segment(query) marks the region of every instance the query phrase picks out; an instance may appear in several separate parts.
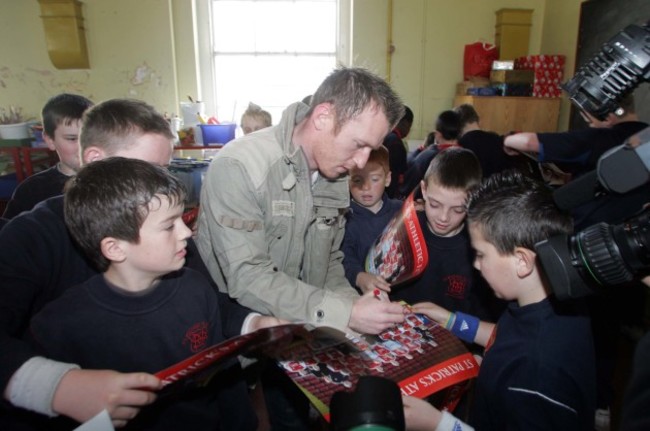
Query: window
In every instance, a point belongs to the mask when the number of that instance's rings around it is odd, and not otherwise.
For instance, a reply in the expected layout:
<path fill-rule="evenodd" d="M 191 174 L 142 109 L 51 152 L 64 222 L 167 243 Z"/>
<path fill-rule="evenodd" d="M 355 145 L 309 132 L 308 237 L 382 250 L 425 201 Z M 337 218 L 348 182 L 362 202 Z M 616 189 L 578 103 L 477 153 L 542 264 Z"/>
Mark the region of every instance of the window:
<path fill-rule="evenodd" d="M 221 122 L 232 121 L 238 123 L 249 102 L 254 102 L 271 113 L 274 125 L 278 123 L 285 107 L 311 94 L 336 65 L 337 0 L 211 0 L 211 41 L 214 94 L 217 117 Z"/>

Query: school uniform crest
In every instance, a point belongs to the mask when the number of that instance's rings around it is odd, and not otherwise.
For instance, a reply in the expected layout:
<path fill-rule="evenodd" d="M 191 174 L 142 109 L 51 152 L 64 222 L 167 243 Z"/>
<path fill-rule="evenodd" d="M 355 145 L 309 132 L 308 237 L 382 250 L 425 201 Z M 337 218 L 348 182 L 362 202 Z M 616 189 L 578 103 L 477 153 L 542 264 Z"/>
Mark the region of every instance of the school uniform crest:
<path fill-rule="evenodd" d="M 444 278 L 447 284 L 446 295 L 458 299 L 465 299 L 467 295 L 466 293 L 467 289 L 469 283 L 468 278 L 462 275 L 450 275 Z"/>
<path fill-rule="evenodd" d="M 192 352 L 197 352 L 202 350 L 207 347 L 208 331 L 208 322 L 199 322 L 192 326 L 186 333 L 183 341 L 183 345 L 189 344 Z"/>

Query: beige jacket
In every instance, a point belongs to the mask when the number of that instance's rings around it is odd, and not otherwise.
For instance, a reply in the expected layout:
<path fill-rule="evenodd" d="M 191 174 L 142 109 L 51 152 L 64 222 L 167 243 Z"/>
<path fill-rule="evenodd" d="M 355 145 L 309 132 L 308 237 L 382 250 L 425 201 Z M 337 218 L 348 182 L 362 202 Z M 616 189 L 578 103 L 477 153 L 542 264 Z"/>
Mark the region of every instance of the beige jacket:
<path fill-rule="evenodd" d="M 344 177 L 333 181 L 319 177 L 312 186 L 307 162 L 301 148 L 295 148 L 291 140 L 294 127 L 306 114 L 308 106 L 299 102 L 287 108 L 279 125 L 247 135 L 226 145 L 213 160 L 203 181 L 197 243 L 202 257 L 219 288 L 244 305 L 256 311 L 290 320 L 330 325 L 342 329 L 348 326 L 353 300 L 359 296 L 345 278 L 340 247 L 344 232 L 344 214 L 349 205 L 348 178 Z"/>

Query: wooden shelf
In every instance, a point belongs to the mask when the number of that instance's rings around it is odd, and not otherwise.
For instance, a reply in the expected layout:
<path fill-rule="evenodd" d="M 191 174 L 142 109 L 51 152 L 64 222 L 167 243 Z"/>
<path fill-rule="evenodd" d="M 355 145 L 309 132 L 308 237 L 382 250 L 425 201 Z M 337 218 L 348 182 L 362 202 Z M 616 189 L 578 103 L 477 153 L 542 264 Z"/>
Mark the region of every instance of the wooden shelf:
<path fill-rule="evenodd" d="M 465 104 L 473 105 L 479 116 L 481 128 L 501 134 L 506 134 L 513 131 L 528 132 L 557 132 L 560 103 L 560 98 L 509 97 L 495 96 L 456 96 L 454 100 L 454 106 Z"/>

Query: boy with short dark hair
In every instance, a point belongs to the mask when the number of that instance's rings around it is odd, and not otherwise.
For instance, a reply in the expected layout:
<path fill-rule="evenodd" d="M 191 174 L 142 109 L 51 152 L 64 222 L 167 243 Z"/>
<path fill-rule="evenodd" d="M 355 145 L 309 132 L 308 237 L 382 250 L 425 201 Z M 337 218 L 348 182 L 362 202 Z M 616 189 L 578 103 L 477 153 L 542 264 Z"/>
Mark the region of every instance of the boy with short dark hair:
<path fill-rule="evenodd" d="M 57 298 L 71 287 L 84 282 L 99 272 L 85 257 L 73 241 L 64 221 L 63 196 L 56 196 L 9 221 L 0 231 L 0 302 L 0 383 L 6 402 L 0 403 L 0 429 L 17 429 L 54 415 L 66 415 L 82 423 L 107 409 L 114 426 L 123 426 L 136 415 L 141 407 L 153 402 L 161 381 L 148 373 L 121 373 L 110 370 L 84 370 L 75 364 L 52 360 L 39 355 L 24 339 L 31 318 L 47 304 Z M 130 99 L 111 99 L 93 106 L 84 115 L 80 141 L 83 164 L 114 156 L 138 159 L 162 166 L 168 165 L 172 157 L 173 137 L 168 122 L 154 107 L 142 101 Z M 217 291 L 219 308 L 229 335 L 233 336 L 274 324 L 273 318 L 257 315 L 238 305 L 224 294 Z M 209 276 L 193 241 L 188 240 L 186 265 Z M 233 408 L 233 414 L 249 414 L 250 410 L 244 401 L 239 413 Z"/>
<path fill-rule="evenodd" d="M 201 274 L 184 266 L 187 242 L 192 233 L 182 220 L 185 196 L 182 183 L 164 168 L 140 160 L 111 157 L 86 165 L 67 185 L 64 201 L 65 221 L 76 243 L 101 272 L 81 284 L 67 290 L 61 297 L 47 305 L 31 320 L 30 333 L 37 347 L 52 359 L 75 363 L 87 369 L 111 369 L 123 372 L 143 371 L 153 373 L 166 368 L 212 345 L 225 340 L 215 291 Z M 211 380 L 207 387 L 192 390 L 172 400 L 163 400 L 144 411 L 131 425 L 139 429 L 181 429 L 191 424 L 191 429 L 224 429 L 221 419 L 229 412 L 220 411 L 219 398 L 225 395 L 242 400 L 247 398 L 246 387 L 241 379 L 232 382 L 221 374 Z M 240 422 L 230 429 L 256 429 L 255 417 L 239 417 Z"/>
<path fill-rule="evenodd" d="M 492 315 L 492 295 L 477 271 L 472 267 L 473 255 L 465 222 L 466 212 L 466 200 L 468 193 L 481 182 L 481 167 L 474 153 L 469 150 L 458 147 L 444 149 L 432 160 L 421 183 L 422 194 L 424 201 L 424 211 L 417 212 L 430 259 L 427 267 L 418 279 L 393 289 L 390 295 L 391 300 L 397 301 L 401 300 L 413 304 L 424 301 L 430 301 L 455 311 L 471 312 L 489 319 Z"/>
<path fill-rule="evenodd" d="M 435 145 L 429 145 L 425 148 L 415 157 L 404 175 L 404 181 L 401 187 L 401 193 L 406 196 L 421 182 L 433 158 L 442 151 L 448 148 L 458 146 L 458 140 L 461 134 L 462 126 L 460 116 L 455 112 L 451 110 L 447 110 L 440 113 L 437 118 L 435 124 L 435 128 L 433 132 Z"/>
<path fill-rule="evenodd" d="M 17 186 L 3 214 L 3 218 L 10 219 L 22 212 L 30 210 L 38 203 L 48 198 L 61 194 L 66 181 L 80 169 L 79 135 L 82 117 L 85 111 L 94 104 L 85 97 L 73 94 L 63 93 L 48 99 L 42 110 L 43 138 L 48 148 L 57 153 L 59 161 L 56 165 L 29 177 Z"/>
<path fill-rule="evenodd" d="M 535 244 L 552 236 L 570 233 L 572 229 L 571 217 L 555 207 L 550 190 L 543 184 L 514 171 L 507 171 L 488 178 L 470 197 L 468 207 L 469 232 L 476 255 L 475 265 L 490 285 L 496 296 L 511 301 L 496 325 L 463 313 L 453 313 L 433 303 L 415 304 L 412 311 L 423 313 L 445 326 L 460 338 L 487 347 L 476 385 L 469 423 L 478 430 L 530 429 L 567 430 L 593 430 L 595 405 L 595 362 L 589 318 L 580 310 L 574 309 L 574 303 L 558 303 L 549 293 L 536 257 Z M 463 430 L 472 429 L 447 413 L 442 413 L 420 400 L 405 398 L 406 421 L 409 429 L 430 430 Z"/>
<path fill-rule="evenodd" d="M 388 198 L 385 192 L 392 180 L 389 165 L 389 154 L 387 149 L 383 146 L 371 151 L 366 165 L 360 169 L 356 167 L 350 170 L 350 191 L 352 199 L 350 205 L 350 210 L 347 215 L 345 233 L 341 248 L 344 253 L 343 264 L 347 280 L 362 294 L 375 289 L 390 292 L 390 284 L 380 276 L 365 272 L 365 259 L 374 241 L 382 232 L 384 228 L 402 206 L 402 200 Z"/>
<path fill-rule="evenodd" d="M 458 144 L 462 147 L 472 150 L 476 155 L 481 165 L 484 179 L 488 177 L 494 173 L 514 168 L 516 159 L 506 154 L 503 148 L 503 137 L 493 132 L 482 130 L 479 123 L 479 115 L 471 104 L 462 104 L 454 108 L 454 112 L 458 114 L 460 118 L 462 126 L 461 134 L 458 140 Z"/>

